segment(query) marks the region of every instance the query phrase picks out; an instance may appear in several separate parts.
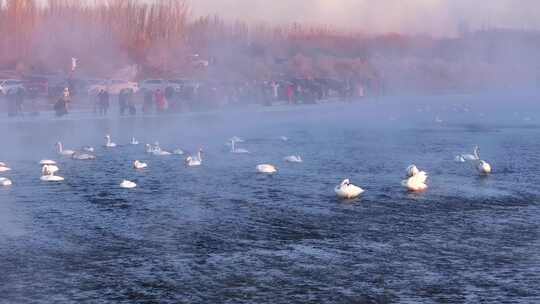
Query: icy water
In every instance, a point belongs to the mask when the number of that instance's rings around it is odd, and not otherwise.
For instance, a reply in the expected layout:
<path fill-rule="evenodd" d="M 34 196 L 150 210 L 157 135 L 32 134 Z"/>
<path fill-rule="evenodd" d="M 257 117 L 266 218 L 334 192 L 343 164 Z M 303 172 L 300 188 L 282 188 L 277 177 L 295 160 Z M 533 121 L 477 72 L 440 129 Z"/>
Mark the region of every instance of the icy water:
<path fill-rule="evenodd" d="M 534 102 L 517 107 L 509 100 L 506 107 L 487 108 L 472 97 L 449 97 L 436 99 L 371 101 L 360 104 L 338 104 L 187 114 L 178 116 L 96 119 L 81 115 L 59 120 L 44 118 L 0 121 L 5 131 L 0 158 L 14 169 L 8 175 L 15 185 L 0 189 L 0 303 L 497 303 L 540 303 L 540 112 Z M 134 134 L 143 144 L 158 141 L 164 149 L 204 150 L 202 168 L 186 168 L 180 156 L 156 157 L 144 153 L 144 147 L 126 145 Z M 399 186 L 407 165 L 414 163 L 431 175 L 426 193 L 410 194 Z M 470 165 L 453 162 L 455 154 L 469 152 L 476 143 L 481 147 L 481 157 L 491 163 L 495 172 L 487 178 L 478 177 Z M 86 144 L 96 147 L 97 161 L 85 162 L 59 158 L 54 154 L 54 142 L 62 140 L 66 148 L 77 149 Z M 41 158 L 57 159 L 66 182 L 55 184 L 39 182 Z M 336 200 L 333 189 L 344 177 L 367 190 L 361 199 L 350 201 Z M 234 134 L 247 140 L 238 146 L 250 150 L 250 155 L 231 155 L 224 142 Z M 256 164 L 271 163 L 279 167 L 278 175 L 262 176 L 254 172 Z M 286 164 L 282 158 L 297 153 L 304 157 L 303 164 Z M 108 132 L 120 146 L 112 150 L 101 147 Z M 130 167 L 135 158 L 149 163 L 149 169 L 137 172 Z M 132 190 L 119 189 L 118 184 L 126 177 L 140 186 Z"/>

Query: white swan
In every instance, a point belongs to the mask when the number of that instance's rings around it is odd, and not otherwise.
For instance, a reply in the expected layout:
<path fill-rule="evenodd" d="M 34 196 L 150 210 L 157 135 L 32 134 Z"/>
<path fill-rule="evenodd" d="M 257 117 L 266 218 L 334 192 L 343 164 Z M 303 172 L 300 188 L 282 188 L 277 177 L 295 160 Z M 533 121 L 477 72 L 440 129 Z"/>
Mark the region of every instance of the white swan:
<path fill-rule="evenodd" d="M 173 152 L 174 155 L 184 155 L 184 151 L 182 149 L 178 148 L 179 149 L 175 149 Z"/>
<path fill-rule="evenodd" d="M 57 167 L 53 165 L 44 165 L 42 168 L 42 175 L 40 179 L 43 181 L 63 181 L 64 179 L 63 177 L 57 176 L 53 174 L 58 171 L 58 167 Z"/>
<path fill-rule="evenodd" d="M 84 153 L 74 152 L 76 153 L 72 154 L 71 158 L 75 160 L 95 160 L 96 158 L 96 156 L 90 154 Z"/>
<path fill-rule="evenodd" d="M 234 136 L 230 138 L 229 141 L 229 142 L 233 141 L 239 143 L 243 143 L 244 141 L 243 139 L 237 136 Z"/>
<path fill-rule="evenodd" d="M 144 169 L 148 167 L 148 165 L 146 163 L 138 161 L 139 160 L 135 160 L 133 164 L 133 167 L 136 169 Z"/>
<path fill-rule="evenodd" d="M 490 164 L 485 161 L 480 159 L 480 154 L 479 147 L 475 145 L 474 151 L 474 155 L 476 159 L 473 164 L 478 172 L 483 175 L 487 175 L 491 173 L 492 169 Z"/>
<path fill-rule="evenodd" d="M 161 149 L 158 142 L 156 142 L 153 147 L 151 152 L 153 155 L 160 156 L 168 156 L 173 154 L 169 152 Z"/>
<path fill-rule="evenodd" d="M 274 166 L 270 164 L 261 164 L 256 166 L 256 170 L 260 173 L 268 174 L 272 174 L 277 173 L 277 167 Z"/>
<path fill-rule="evenodd" d="M 111 139 L 110 135 L 108 133 L 105 137 L 106 140 L 105 147 L 109 148 L 113 148 L 117 146 L 116 143 L 112 142 Z"/>
<path fill-rule="evenodd" d="M 92 153 L 96 150 L 93 147 L 89 146 L 83 146 L 82 149 L 82 151 L 88 152 L 91 153 Z"/>
<path fill-rule="evenodd" d="M 475 164 L 475 166 L 478 172 L 483 175 L 487 175 L 491 173 L 492 169 L 490 164 L 482 160 L 478 160 Z"/>
<path fill-rule="evenodd" d="M 197 156 L 194 157 L 190 155 L 185 159 L 185 163 L 186 165 L 191 167 L 194 166 L 198 166 L 202 165 L 202 149 L 199 149 Z"/>
<path fill-rule="evenodd" d="M 426 183 L 427 179 L 428 176 L 426 172 L 422 171 L 419 171 L 417 168 L 418 171 L 414 174 L 401 182 L 402 186 L 406 188 L 410 191 L 423 191 L 427 189 L 428 188 Z"/>
<path fill-rule="evenodd" d="M 132 189 L 137 187 L 137 184 L 133 182 L 127 180 L 123 180 L 120 184 L 120 187 L 126 189 Z"/>
<path fill-rule="evenodd" d="M 290 139 L 288 137 L 284 136 L 280 136 L 280 138 L 279 136 L 280 140 L 284 141 L 288 141 Z"/>
<path fill-rule="evenodd" d="M 245 149 L 240 148 L 236 148 L 235 141 L 233 140 L 232 139 L 230 143 L 231 145 L 231 151 L 229 152 L 239 154 L 244 154 L 249 153 L 249 151 Z"/>
<path fill-rule="evenodd" d="M 58 164 L 54 161 L 52 160 L 43 159 L 45 160 L 42 160 L 38 163 L 43 166 L 44 165 L 54 165 Z"/>
<path fill-rule="evenodd" d="M 465 162 L 469 161 L 473 162 L 479 160 L 479 153 L 478 146 L 475 146 L 473 153 L 474 154 L 461 154 L 456 156 L 454 160 L 457 162 Z"/>
<path fill-rule="evenodd" d="M 421 171 L 416 167 L 417 166 L 413 164 L 413 165 L 408 166 L 406 170 L 407 172 L 407 177 L 411 177 L 419 173 Z"/>
<path fill-rule="evenodd" d="M 138 145 L 139 143 L 140 142 L 136 140 L 135 137 L 132 137 L 130 144 L 133 145 Z"/>
<path fill-rule="evenodd" d="M 10 169 L 5 163 L 0 163 L 0 172 L 4 172 L 11 171 L 11 167 Z"/>
<path fill-rule="evenodd" d="M 9 179 L 4 177 L 0 177 L 0 186 L 5 186 L 3 187 L 10 186 L 12 185 L 12 181 Z"/>
<path fill-rule="evenodd" d="M 56 145 L 57 149 L 57 153 L 60 155 L 65 156 L 70 156 L 74 154 L 76 152 L 73 150 L 66 150 L 63 148 L 63 144 L 61 142 L 57 142 Z"/>
<path fill-rule="evenodd" d="M 284 161 L 294 163 L 302 163 L 303 161 L 303 160 L 300 155 L 291 155 L 284 158 Z"/>
<path fill-rule="evenodd" d="M 352 199 L 357 197 L 361 195 L 364 191 L 363 189 L 350 183 L 349 179 L 346 179 L 341 182 L 341 184 L 335 187 L 334 190 L 337 196 L 342 199 Z"/>

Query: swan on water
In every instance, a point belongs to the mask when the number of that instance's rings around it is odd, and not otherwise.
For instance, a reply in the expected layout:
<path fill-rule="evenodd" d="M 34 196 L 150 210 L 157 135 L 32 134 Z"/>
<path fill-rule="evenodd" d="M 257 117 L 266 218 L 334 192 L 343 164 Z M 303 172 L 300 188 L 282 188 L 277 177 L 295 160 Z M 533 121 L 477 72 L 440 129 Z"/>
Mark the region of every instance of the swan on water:
<path fill-rule="evenodd" d="M 280 136 L 279 139 L 283 141 L 287 141 L 290 139 L 288 137 L 284 136 Z"/>
<path fill-rule="evenodd" d="M 406 170 L 407 174 L 407 177 L 411 177 L 419 173 L 421 171 L 416 167 L 417 166 L 413 164 L 413 165 L 408 166 Z"/>
<path fill-rule="evenodd" d="M 82 151 L 92 153 L 95 151 L 93 147 L 89 146 L 83 146 L 82 149 Z"/>
<path fill-rule="evenodd" d="M 261 164 L 256 166 L 256 170 L 260 173 L 268 174 L 272 174 L 277 173 L 277 167 L 273 166 L 275 165 L 267 164 Z"/>
<path fill-rule="evenodd" d="M 284 159 L 284 161 L 294 163 L 302 163 L 303 161 L 303 160 L 300 155 L 289 155 L 291 156 L 286 156 Z"/>
<path fill-rule="evenodd" d="M 175 149 L 173 152 L 174 155 L 184 155 L 184 151 L 182 149 L 178 148 L 179 149 Z"/>
<path fill-rule="evenodd" d="M 57 163 L 55 161 L 51 160 L 43 159 L 45 160 L 42 160 L 38 163 L 41 165 L 56 165 Z"/>
<path fill-rule="evenodd" d="M 334 190 L 337 196 L 342 199 L 352 199 L 357 197 L 361 195 L 364 191 L 363 189 L 350 183 L 350 179 L 345 179 L 339 184 L 341 185 L 336 186 Z"/>
<path fill-rule="evenodd" d="M 230 138 L 228 144 L 232 141 L 236 142 L 237 143 L 243 143 L 244 141 L 243 139 L 237 136 L 234 136 Z"/>
<path fill-rule="evenodd" d="M 42 168 L 42 175 L 40 179 L 43 181 L 62 181 L 65 179 L 62 177 L 54 175 L 58 170 L 58 167 L 57 167 L 53 165 L 44 165 Z"/>
<path fill-rule="evenodd" d="M 425 171 L 421 171 L 414 165 L 410 165 L 407 170 L 407 178 L 401 182 L 402 186 L 406 188 L 410 191 L 423 191 L 427 189 L 427 185 L 426 183 L 428 175 Z"/>
<path fill-rule="evenodd" d="M 9 179 L 4 177 L 0 177 L 0 186 L 10 186 L 12 185 L 12 181 Z"/>
<path fill-rule="evenodd" d="M 136 140 L 135 137 L 132 137 L 130 144 L 133 145 L 138 145 L 139 143 L 140 142 Z"/>
<path fill-rule="evenodd" d="M 120 187 L 126 189 L 132 189 L 137 187 L 137 184 L 133 182 L 127 180 L 123 180 L 120 184 Z"/>
<path fill-rule="evenodd" d="M 487 175 L 491 173 L 492 169 L 490 164 L 480 158 L 480 151 L 478 146 L 475 146 L 474 150 L 474 154 L 476 158 L 475 162 L 474 160 L 474 165 L 476 169 L 479 173 L 483 175 Z"/>
<path fill-rule="evenodd" d="M 158 142 L 156 142 L 152 148 L 152 154 L 158 156 L 168 156 L 173 154 L 167 151 L 163 150 L 162 150 Z"/>
<path fill-rule="evenodd" d="M 478 150 L 476 149 L 478 148 L 477 145 L 474 149 L 473 154 L 461 154 L 456 156 L 454 160 L 457 162 L 465 162 L 469 161 L 473 162 L 479 160 Z"/>
<path fill-rule="evenodd" d="M 482 160 L 478 160 L 475 165 L 478 172 L 483 175 L 487 175 L 491 173 L 492 169 L 490 164 Z"/>
<path fill-rule="evenodd" d="M 105 137 L 106 140 L 105 147 L 109 148 L 113 148 L 117 146 L 116 143 L 112 142 L 111 138 L 109 134 L 108 133 Z"/>
<path fill-rule="evenodd" d="M 199 150 L 196 157 L 189 155 L 185 160 L 185 164 L 188 166 L 200 166 L 202 163 L 202 149 L 199 149 Z"/>
<path fill-rule="evenodd" d="M 61 142 L 57 142 L 56 145 L 57 149 L 57 153 L 60 155 L 65 156 L 70 156 L 74 154 L 76 152 L 73 150 L 66 150 L 63 148 L 63 144 Z"/>
<path fill-rule="evenodd" d="M 4 172 L 11 171 L 11 167 L 10 169 L 5 163 L 1 162 L 0 165 L 0 172 Z"/>
<path fill-rule="evenodd" d="M 138 161 L 139 160 L 135 160 L 133 164 L 133 167 L 136 169 L 143 169 L 148 167 L 148 165 L 146 163 Z"/>
<path fill-rule="evenodd" d="M 75 160 L 95 160 L 96 158 L 96 156 L 90 154 L 84 153 L 74 152 L 76 153 L 72 154 L 71 158 Z"/>
<path fill-rule="evenodd" d="M 231 147 L 231 151 L 229 152 L 239 154 L 244 154 L 249 153 L 249 151 L 245 149 L 240 148 L 236 148 L 235 141 L 233 140 L 230 141 Z"/>

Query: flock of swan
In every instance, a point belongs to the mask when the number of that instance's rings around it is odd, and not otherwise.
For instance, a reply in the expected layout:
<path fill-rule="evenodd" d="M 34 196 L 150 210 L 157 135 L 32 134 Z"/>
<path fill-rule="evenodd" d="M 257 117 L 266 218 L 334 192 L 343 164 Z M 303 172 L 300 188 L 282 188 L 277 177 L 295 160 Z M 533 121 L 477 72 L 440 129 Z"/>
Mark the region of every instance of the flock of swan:
<path fill-rule="evenodd" d="M 416 192 L 425 191 L 428 187 L 427 183 L 428 175 L 425 171 L 421 170 L 414 164 L 407 167 L 405 179 L 400 184 L 409 191 Z M 455 157 L 455 162 L 466 163 L 471 163 L 480 175 L 489 175 L 492 170 L 490 164 L 480 158 L 479 146 L 475 146 L 472 154 L 460 154 Z M 67 157 L 77 160 L 95 160 L 96 156 L 92 154 L 95 150 L 92 146 L 83 146 L 80 151 L 65 149 L 61 142 L 56 142 L 56 149 L 59 156 Z M 56 175 L 60 170 L 56 161 L 45 159 L 38 162 L 41 166 L 41 181 L 48 182 L 59 182 L 64 180 L 63 177 Z M 351 183 L 350 179 L 344 179 L 341 183 L 334 188 L 335 194 L 342 199 L 353 199 L 359 197 L 365 190 Z M 185 155 L 183 149 L 176 149 L 172 152 L 166 151 L 161 148 L 158 142 L 152 144 L 146 144 L 146 153 L 157 156 L 180 155 Z M 195 155 L 189 155 L 185 157 L 184 162 L 187 167 L 194 167 L 201 166 L 203 162 L 203 150 L 199 149 Z M 239 148 L 237 144 L 245 141 L 235 135 L 227 143 L 230 147 L 230 153 L 245 154 L 250 153 L 247 149 Z M 278 172 L 278 168 L 274 165 L 270 164 L 260 164 L 255 167 L 257 172 L 263 174 L 274 174 Z M 282 159 L 286 162 L 293 163 L 302 163 L 304 159 L 299 155 L 290 155 Z M 137 184 L 128 180 L 123 180 L 119 185 L 120 188 L 129 189 L 137 188 Z M 143 170 L 148 168 L 148 164 L 138 160 L 133 161 L 133 168 L 137 170 Z M 116 148 L 117 144 L 112 141 L 110 135 L 106 135 L 104 147 L 109 149 Z M 0 177 L 0 186 L 8 187 L 13 184 L 11 180 L 5 177 Z M 0 161 L 0 174 L 12 170 L 4 163 Z M 139 145 L 139 142 L 133 137 L 130 142 L 131 145 Z M 281 136 L 280 140 L 287 141 L 287 137 Z"/>

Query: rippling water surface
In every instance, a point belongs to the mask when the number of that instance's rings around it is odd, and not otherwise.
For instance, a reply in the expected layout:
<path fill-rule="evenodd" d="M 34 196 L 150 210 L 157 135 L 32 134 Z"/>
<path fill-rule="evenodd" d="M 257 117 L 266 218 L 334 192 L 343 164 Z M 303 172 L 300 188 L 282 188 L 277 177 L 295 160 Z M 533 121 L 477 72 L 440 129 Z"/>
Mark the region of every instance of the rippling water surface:
<path fill-rule="evenodd" d="M 0 191 L 0 303 L 106 302 L 123 303 L 501 303 L 540 303 L 540 132 L 539 117 L 527 107 L 514 113 L 501 108 L 491 112 L 472 106 L 467 111 L 441 105 L 451 102 L 425 100 L 411 106 L 381 101 L 364 104 L 337 104 L 308 107 L 256 109 L 237 112 L 220 112 L 102 120 L 75 115 L 63 120 L 40 119 L 1 122 L 7 131 L 0 155 L 14 170 L 7 175 L 15 184 Z M 145 154 L 143 146 L 126 145 L 134 134 L 143 144 L 159 141 L 164 149 L 204 150 L 202 168 L 185 168 L 181 156 L 157 157 Z M 413 162 L 430 174 L 428 192 L 409 195 L 399 185 L 406 167 Z M 471 151 L 475 144 L 480 145 L 482 157 L 491 163 L 495 172 L 487 178 L 478 177 L 470 166 L 453 162 L 455 154 Z M 53 145 L 60 139 L 68 149 L 94 144 L 98 160 L 86 162 L 57 158 Z M 367 190 L 361 199 L 346 202 L 335 199 L 333 187 L 346 177 Z M 57 184 L 39 182 L 39 159 L 58 159 L 65 182 Z M 229 154 L 225 141 L 235 134 L 247 140 L 240 146 L 251 151 L 248 155 Z M 255 174 L 255 166 L 260 163 L 274 163 L 280 170 L 274 177 Z M 113 150 L 101 147 L 106 132 L 121 146 Z M 301 164 L 285 164 L 282 157 L 298 153 L 306 160 Z M 123 190 L 117 186 L 124 177 L 140 185 L 135 190 Z M 130 167 L 135 158 L 149 163 L 148 170 L 137 172 Z M 433 122 L 437 114 L 444 122 Z"/>

